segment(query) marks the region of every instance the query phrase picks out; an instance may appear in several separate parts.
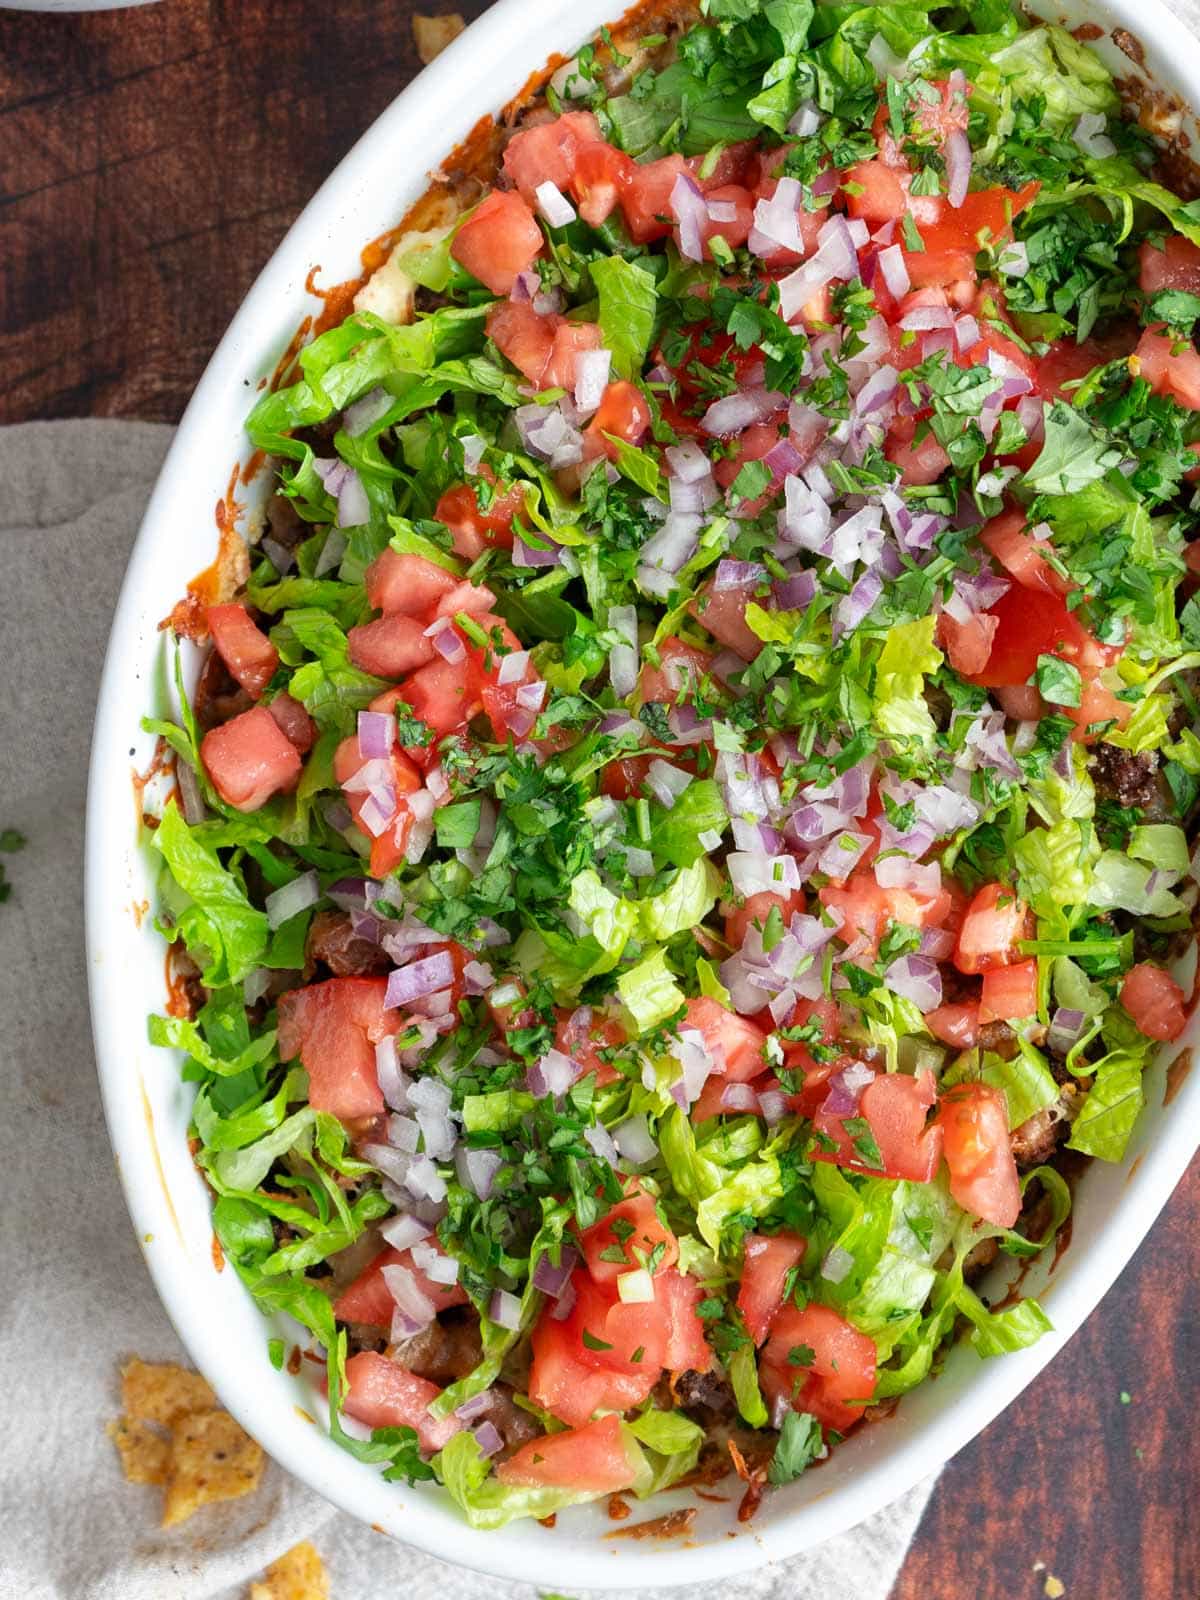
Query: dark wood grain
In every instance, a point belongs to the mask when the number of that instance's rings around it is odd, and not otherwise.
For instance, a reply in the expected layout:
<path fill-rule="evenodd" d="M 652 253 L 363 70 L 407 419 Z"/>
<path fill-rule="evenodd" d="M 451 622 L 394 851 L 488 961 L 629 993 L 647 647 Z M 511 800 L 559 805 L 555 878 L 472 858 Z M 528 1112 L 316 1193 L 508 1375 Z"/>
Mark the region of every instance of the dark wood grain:
<path fill-rule="evenodd" d="M 165 0 L 140 9 L 75 18 L 0 12 L 0 421 L 85 414 L 174 420 L 244 293 L 306 199 L 345 151 L 418 68 L 412 33 L 413 0 Z M 1200 1593 L 1200 1527 L 1192 1511 L 1200 1454 L 1192 1418 L 1200 1343 L 1193 1242 L 1200 1233 L 1200 1173 L 1192 1173 L 1132 1265 L 1076 1340 L 1020 1402 L 955 1459 L 940 1482 L 892 1600 L 1037 1600 L 1050 1573 L 1063 1582 L 1068 1600 L 1194 1600 Z M 480 0 L 454 0 L 469 19 L 485 8 Z"/>

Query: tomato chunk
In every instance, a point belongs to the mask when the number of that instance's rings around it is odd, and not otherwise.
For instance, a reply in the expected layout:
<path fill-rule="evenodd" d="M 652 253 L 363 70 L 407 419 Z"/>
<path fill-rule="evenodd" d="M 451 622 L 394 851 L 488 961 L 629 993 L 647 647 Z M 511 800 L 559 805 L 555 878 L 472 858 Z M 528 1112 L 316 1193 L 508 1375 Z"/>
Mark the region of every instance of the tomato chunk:
<path fill-rule="evenodd" d="M 514 544 L 513 519 L 525 515 L 525 493 L 515 482 L 502 490 L 493 489 L 485 507 L 480 504 L 478 487 L 471 484 L 461 484 L 447 490 L 439 497 L 434 515 L 451 531 L 455 553 L 472 562 L 489 546 L 511 550 Z M 484 464 L 478 476 L 495 486 L 494 473 Z"/>
<path fill-rule="evenodd" d="M 967 1003 L 943 1005 L 925 1015 L 924 1022 L 933 1036 L 955 1049 L 964 1050 L 972 1048 L 977 1042 L 980 1019 L 980 1009 L 978 1004 Z"/>
<path fill-rule="evenodd" d="M 711 1368 L 713 1356 L 705 1338 L 704 1324 L 697 1311 L 697 1306 L 704 1297 L 704 1290 L 696 1279 L 673 1268 L 668 1268 L 655 1277 L 656 1298 L 661 1304 L 666 1321 L 667 1332 L 662 1362 L 668 1372 L 696 1371 L 703 1373 Z"/>
<path fill-rule="evenodd" d="M 504 149 L 503 168 L 530 206 L 534 205 L 537 187 L 544 182 L 552 182 L 565 193 L 575 171 L 581 149 L 602 140 L 599 124 L 591 112 L 567 112 L 550 121 L 538 124 L 513 134 Z"/>
<path fill-rule="evenodd" d="M 1054 553 L 1053 546 L 1046 541 L 1032 537 L 1027 530 L 1025 513 L 1017 508 L 994 517 L 981 531 L 980 540 L 997 561 L 1022 586 L 1058 595 L 1065 595 L 1073 585 L 1055 571 L 1046 558 Z"/>
<path fill-rule="evenodd" d="M 636 164 L 620 199 L 627 230 L 634 242 L 643 243 L 668 236 L 675 224 L 675 219 L 670 204 L 670 196 L 677 177 L 688 170 L 683 158 L 677 155 L 670 155 L 655 161 Z"/>
<path fill-rule="evenodd" d="M 767 1065 L 763 1055 L 766 1037 L 762 1029 L 751 1021 L 736 1014 L 711 997 L 703 996 L 687 1000 L 685 1026 L 696 1029 L 703 1035 L 705 1044 L 716 1064 L 715 1071 L 729 1081 L 747 1081 L 762 1073 Z"/>
<path fill-rule="evenodd" d="M 590 457 L 603 453 L 615 461 L 619 454 L 619 447 L 612 439 L 638 445 L 649 429 L 651 420 L 648 404 L 641 392 L 633 383 L 621 380 L 607 385 L 596 413 L 585 429 L 585 455 Z"/>
<path fill-rule="evenodd" d="M 583 1359 L 585 1351 L 573 1317 L 557 1321 L 547 1305 L 533 1328 L 529 1394 L 534 1403 L 572 1427 L 586 1423 L 597 1410 L 624 1411 L 643 1402 L 659 1380 L 660 1367 L 625 1373 L 590 1366 Z"/>
<path fill-rule="evenodd" d="M 543 387 L 543 375 L 551 358 L 558 318 L 539 314 L 528 302 L 501 301 L 494 304 L 487 314 L 486 331 L 503 355 L 537 388 Z"/>
<path fill-rule="evenodd" d="M 1148 1038 L 1167 1041 L 1177 1039 L 1186 1027 L 1185 994 L 1169 973 L 1149 962 L 1142 962 L 1132 967 L 1123 980 L 1120 993 L 1121 1002 L 1141 1032 Z"/>
<path fill-rule="evenodd" d="M 648 1257 L 661 1245 L 662 1253 L 657 1262 L 657 1269 L 673 1266 L 678 1259 L 678 1243 L 672 1232 L 659 1218 L 654 1198 L 636 1187 L 604 1217 L 581 1234 L 580 1242 L 590 1275 L 596 1284 L 612 1287 L 623 1272 L 645 1265 Z M 616 1256 L 619 1251 L 624 1260 L 604 1259 Z"/>
<path fill-rule="evenodd" d="M 804 900 L 802 892 L 798 891 L 783 896 L 772 891 L 763 891 L 747 897 L 743 904 L 735 907 L 726 915 L 724 924 L 726 941 L 732 949 L 740 949 L 749 928 L 754 925 L 764 929 L 773 909 L 778 909 L 786 927 L 793 912 L 804 912 Z"/>
<path fill-rule="evenodd" d="M 1182 235 L 1172 234 L 1164 239 L 1161 248 L 1149 242 L 1143 243 L 1139 250 L 1139 285 L 1144 292 L 1151 295 L 1167 288 L 1200 295 L 1200 248 Z"/>
<path fill-rule="evenodd" d="M 426 558 L 414 554 L 397 552 L 389 546 L 368 566 L 365 576 L 366 593 L 369 605 L 385 614 L 400 614 L 421 618 L 444 596 L 456 587 L 458 581 L 454 575 Z"/>
<path fill-rule="evenodd" d="M 429 1414 L 427 1407 L 443 1393 L 435 1384 L 410 1372 L 384 1355 L 361 1351 L 346 1362 L 346 1392 L 343 1404 L 344 1412 L 372 1428 L 410 1427 L 416 1430 L 421 1447 L 425 1452 L 436 1452 L 465 1425 L 453 1413 L 445 1419 L 436 1419 Z"/>
<path fill-rule="evenodd" d="M 1141 334 L 1133 359 L 1137 373 L 1158 393 L 1172 396 L 1187 408 L 1200 409 L 1200 355 L 1190 340 L 1172 338 L 1155 329 L 1148 329 Z"/>
<path fill-rule="evenodd" d="M 827 1305 L 811 1304 L 801 1311 L 789 1306 L 778 1312 L 760 1359 L 760 1383 L 772 1402 L 788 1401 L 795 1410 L 813 1414 L 823 1426 L 844 1433 L 861 1420 L 864 1402 L 869 1402 L 875 1390 L 877 1355 L 875 1342 Z M 791 1351 L 811 1351 L 812 1358 L 808 1365 L 798 1365 L 788 1360 Z"/>
<path fill-rule="evenodd" d="M 997 1227 L 1012 1228 L 1020 1214 L 1021 1198 L 1019 1179 L 1010 1144 L 1007 1107 L 1003 1091 L 988 1084 L 971 1082 L 954 1086 L 943 1095 L 936 1119 L 944 1131 L 944 1145 L 952 1197 L 966 1210 Z"/>
<path fill-rule="evenodd" d="M 278 1047 L 281 1061 L 287 1062 L 299 1056 L 310 1078 L 309 1104 L 344 1120 L 377 1115 L 385 1109 L 376 1074 L 375 1044 L 398 1032 L 404 1020 L 399 1010 L 385 1009 L 386 977 L 346 977 L 332 979 L 283 993 L 278 1001 Z"/>
<path fill-rule="evenodd" d="M 432 640 L 425 634 L 423 621 L 419 618 L 396 613 L 382 616 L 371 622 L 352 627 L 347 635 L 350 659 L 357 668 L 378 677 L 397 679 L 434 658 L 435 650 Z"/>
<path fill-rule="evenodd" d="M 695 600 L 689 603 L 689 611 L 707 632 L 747 662 L 754 660 L 762 648 L 762 642 L 751 630 L 745 619 L 747 605 L 756 599 L 756 583 L 738 588 L 715 590 L 712 579 L 701 587 Z"/>
<path fill-rule="evenodd" d="M 290 790 L 299 780 L 302 764 L 297 750 L 266 707 L 256 706 L 208 732 L 201 742 L 201 759 L 217 792 L 226 803 L 243 812 L 252 812 L 261 808 L 273 794 Z"/>
<path fill-rule="evenodd" d="M 255 700 L 260 697 L 279 665 L 279 655 L 273 644 L 251 619 L 245 605 L 233 603 L 207 607 L 206 622 L 215 647 L 233 677 Z"/>
<path fill-rule="evenodd" d="M 984 972 L 979 1017 L 981 1023 L 997 1020 L 1012 1020 L 1034 1016 L 1037 1011 L 1038 987 L 1038 965 L 1035 958 L 1010 965 L 990 968 Z"/>
<path fill-rule="evenodd" d="M 808 1242 L 802 1237 L 781 1233 L 773 1236 L 746 1234 L 743 1242 L 744 1260 L 737 1302 L 748 1332 L 756 1345 L 761 1345 L 766 1338 L 774 1319 L 782 1307 L 784 1289 L 789 1273 L 802 1261 Z"/>
<path fill-rule="evenodd" d="M 827 1103 L 818 1108 L 813 1119 L 815 1132 L 836 1144 L 836 1150 L 814 1149 L 811 1157 L 859 1171 L 922 1182 L 930 1182 L 937 1170 L 942 1154 L 942 1133 L 936 1125 L 926 1125 L 926 1111 L 935 1103 L 936 1093 L 931 1072 L 915 1077 L 899 1073 L 881 1073 L 864 1089 L 853 1117 L 831 1110 Z M 853 1138 L 844 1124 L 855 1117 L 865 1120 L 881 1156 L 878 1163 L 866 1158 L 860 1136 Z"/>
<path fill-rule="evenodd" d="M 631 158 L 602 140 L 581 144 L 576 154 L 574 168 L 569 181 L 571 194 L 575 198 L 580 216 L 593 227 L 601 226 L 617 206 L 621 195 L 631 183 L 636 167 Z"/>
<path fill-rule="evenodd" d="M 1027 906 L 1005 885 L 994 883 L 981 887 L 972 900 L 960 931 L 953 960 L 959 971 L 968 974 L 983 973 L 993 968 L 1009 966 L 1020 960 L 1019 941 L 1029 936 L 1029 914 Z"/>
<path fill-rule="evenodd" d="M 496 1469 L 496 1476 L 501 1482 L 512 1485 L 576 1488 L 596 1493 L 615 1493 L 630 1486 L 637 1477 L 639 1461 L 627 1444 L 618 1416 L 610 1415 L 566 1432 L 542 1436 L 524 1445 Z"/>
<path fill-rule="evenodd" d="M 449 250 L 454 259 L 496 295 L 508 295 L 519 273 L 528 269 L 543 248 L 543 235 L 528 204 L 516 193 L 493 189 L 459 228 Z"/>
<path fill-rule="evenodd" d="M 301 703 L 284 691 L 274 697 L 268 708 L 272 716 L 300 755 L 307 753 L 315 742 L 317 734 L 315 724 Z"/>
<path fill-rule="evenodd" d="M 709 653 L 674 636 L 668 636 L 658 647 L 660 664 L 657 668 L 648 663 L 642 668 L 639 680 L 639 698 L 641 702 L 663 702 L 674 704 L 693 698 L 700 681 L 711 669 L 712 657 Z"/>

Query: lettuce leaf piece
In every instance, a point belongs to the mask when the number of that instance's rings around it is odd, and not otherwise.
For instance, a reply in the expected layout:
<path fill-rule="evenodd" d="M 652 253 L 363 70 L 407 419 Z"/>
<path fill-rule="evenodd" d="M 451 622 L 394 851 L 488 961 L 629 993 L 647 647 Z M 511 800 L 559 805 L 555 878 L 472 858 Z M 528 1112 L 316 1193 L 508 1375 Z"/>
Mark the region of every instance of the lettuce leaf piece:
<path fill-rule="evenodd" d="M 607 1491 L 553 1487 L 503 1485 L 491 1473 L 489 1460 L 483 1456 L 473 1433 L 466 1429 L 455 1435 L 431 1461 L 435 1473 L 464 1514 L 470 1526 L 493 1531 L 516 1519 L 530 1517 L 540 1520 L 572 1505 L 607 1496 Z M 627 1450 L 638 1469 L 633 1489 L 649 1483 L 652 1470 L 635 1436 L 623 1426 Z"/>
<path fill-rule="evenodd" d="M 724 831 L 728 818 L 719 786 L 712 778 L 695 779 L 676 799 L 674 806 L 668 809 L 654 803 L 652 814 L 649 847 L 653 855 L 680 867 L 690 868 L 707 852 L 699 837 L 702 833 Z"/>
<path fill-rule="evenodd" d="M 647 941 L 665 941 L 677 934 L 697 927 L 716 903 L 720 890 L 720 878 L 714 866 L 706 859 L 699 859 L 693 865 L 678 869 L 668 886 L 651 898 L 637 904 L 642 934 Z"/>
<path fill-rule="evenodd" d="M 890 629 L 876 667 L 874 698 L 874 727 L 881 736 L 898 741 L 916 741 L 928 748 L 936 735 L 936 725 L 924 698 L 924 678 L 940 666 L 944 658 L 933 641 L 937 621 L 932 615 L 896 625 Z"/>
<path fill-rule="evenodd" d="M 1053 1325 L 1037 1301 L 1027 1297 L 995 1310 L 988 1308 L 970 1288 L 963 1284 L 955 1296 L 955 1304 L 958 1311 L 975 1324 L 970 1341 L 982 1359 L 1027 1348 L 1037 1342 L 1044 1332 L 1052 1331 Z"/>
<path fill-rule="evenodd" d="M 1140 916 L 1169 917 L 1182 910 L 1181 902 L 1167 886 L 1149 881 L 1156 870 L 1149 865 L 1114 850 L 1107 850 L 1101 853 L 1093 868 L 1085 901 L 1100 910 L 1121 909 Z"/>
<path fill-rule="evenodd" d="M 587 926 L 602 953 L 601 959 L 590 966 L 589 975 L 611 970 L 617 965 L 629 940 L 638 928 L 640 906 L 614 894 L 604 886 L 595 870 L 588 868 L 572 880 L 569 898 L 570 908 Z"/>
<path fill-rule="evenodd" d="M 686 998 L 668 967 L 664 950 L 658 947 L 635 966 L 622 973 L 617 982 L 617 991 L 636 1033 L 640 1035 L 656 1027 L 683 1007 Z"/>
<path fill-rule="evenodd" d="M 739 1414 L 750 1427 L 765 1428 L 769 1420 L 767 1409 L 759 1386 L 755 1347 L 748 1342 L 738 1346 L 727 1360 L 726 1365 Z"/>
<path fill-rule="evenodd" d="M 1190 856 L 1187 840 L 1182 828 L 1176 824 L 1141 824 L 1131 830 L 1127 847 L 1129 855 L 1162 871 L 1184 874 L 1189 870 Z"/>
<path fill-rule="evenodd" d="M 1066 818 L 1049 828 L 1032 828 L 1013 845 L 1013 858 L 1018 870 L 1020 890 L 1038 915 L 1053 922 L 1064 907 L 1087 904 L 1094 880 L 1098 850 L 1091 827 L 1073 818 Z"/>
<path fill-rule="evenodd" d="M 676 1455 L 689 1450 L 703 1442 L 705 1435 L 701 1427 L 678 1411 L 667 1411 L 651 1409 L 632 1419 L 625 1425 L 640 1443 L 661 1455 Z"/>
<path fill-rule="evenodd" d="M 603 346 L 612 352 L 613 375 L 627 380 L 639 378 L 653 338 L 657 301 L 657 287 L 654 277 L 640 265 L 619 255 L 598 257 L 590 263 L 589 271 L 599 299 L 598 319 Z"/>
<path fill-rule="evenodd" d="M 1067 1147 L 1112 1163 L 1122 1160 L 1145 1099 L 1142 1077 L 1150 1046 L 1148 1041 L 1145 1050 L 1115 1050 L 1106 1055 L 1096 1065 L 1093 1083 L 1081 1110 L 1073 1124 Z"/>
<path fill-rule="evenodd" d="M 660 1153 L 675 1190 L 695 1207 L 720 1188 L 723 1176 L 719 1165 L 697 1147 L 695 1132 L 689 1118 L 675 1105 L 658 1123 L 658 1136 Z"/>
<path fill-rule="evenodd" d="M 1017 1056 L 1011 1060 L 989 1053 L 984 1056 L 980 1076 L 982 1081 L 1002 1090 L 1006 1100 L 1010 1128 L 1017 1128 L 1038 1112 L 1054 1104 L 1059 1099 L 1059 1089 L 1041 1053 L 1025 1040 L 1019 1040 L 1021 1048 Z"/>
<path fill-rule="evenodd" d="M 233 1057 L 223 1057 L 214 1051 L 194 1022 L 182 1018 L 151 1015 L 148 1024 L 149 1041 L 156 1046 L 177 1048 L 186 1052 L 203 1070 L 219 1076 L 232 1077 L 249 1071 L 274 1054 L 276 1030 L 270 1030 L 253 1040 Z"/>
<path fill-rule="evenodd" d="M 1023 475 L 1022 485 L 1033 492 L 1068 497 L 1082 490 L 1119 465 L 1122 451 L 1094 430 L 1086 418 L 1066 401 L 1057 400 L 1045 411 L 1045 438 L 1040 454 Z"/>
<path fill-rule="evenodd" d="M 252 906 L 238 875 L 222 864 L 214 848 L 206 843 L 206 834 L 211 835 L 210 825 L 188 826 L 173 799 L 167 803 L 152 839 L 153 847 L 161 853 L 178 888 L 188 897 L 188 904 L 177 914 L 177 927 L 190 953 L 200 961 L 202 982 L 212 987 L 239 982 L 260 963 L 267 947 L 269 933 L 266 915 Z"/>
<path fill-rule="evenodd" d="M 748 1215 L 756 1218 L 764 1215 L 783 1194 L 782 1175 L 778 1159 L 768 1147 L 759 1156 L 731 1174 L 723 1176 L 720 1186 L 701 1200 L 696 1209 L 696 1223 L 699 1234 L 715 1253 L 721 1254 L 722 1230 L 733 1219 Z"/>
<path fill-rule="evenodd" d="M 993 57 L 992 66 L 1009 85 L 1015 97 L 1044 106 L 1043 123 L 1047 131 L 1066 132 L 1083 113 L 1120 114 L 1120 100 L 1108 69 L 1096 54 L 1063 28 L 1047 25 L 1020 32 L 1010 45 Z"/>

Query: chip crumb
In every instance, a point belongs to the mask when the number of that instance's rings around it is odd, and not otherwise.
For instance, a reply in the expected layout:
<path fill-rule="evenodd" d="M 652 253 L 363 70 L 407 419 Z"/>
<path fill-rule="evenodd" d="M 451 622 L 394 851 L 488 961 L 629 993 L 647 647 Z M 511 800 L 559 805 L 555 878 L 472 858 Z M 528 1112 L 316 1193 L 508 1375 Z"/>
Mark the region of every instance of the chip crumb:
<path fill-rule="evenodd" d="M 1059 1600 L 1065 1593 L 1065 1586 L 1059 1578 L 1051 1574 L 1046 1577 L 1043 1591 L 1048 1600 Z"/>
<path fill-rule="evenodd" d="M 165 1528 L 185 1520 L 206 1504 L 237 1498 L 253 1492 L 260 1482 L 265 1459 L 261 1448 L 226 1411 L 214 1410 L 198 1412 L 181 1418 L 173 1428 L 162 1523 Z"/>
<path fill-rule="evenodd" d="M 256 1582 L 251 1585 L 249 1600 L 329 1600 L 328 1576 L 320 1556 L 311 1543 L 304 1541 L 294 1547 L 267 1568 L 262 1583 Z"/>
<path fill-rule="evenodd" d="M 116 1446 L 126 1480 L 133 1483 L 148 1484 L 162 1484 L 167 1480 L 170 1449 L 169 1440 L 145 1422 L 128 1417 L 123 1417 L 108 1425 L 106 1431 Z"/>
<path fill-rule="evenodd" d="M 419 15 L 413 16 L 412 27 L 418 55 L 423 64 L 429 64 L 465 29 L 464 17 L 456 13 L 429 16 Z"/>
<path fill-rule="evenodd" d="M 134 1421 L 155 1423 L 168 1428 L 186 1414 L 215 1409 L 216 1396 L 204 1377 L 172 1364 L 149 1364 L 135 1358 L 122 1367 L 122 1405 L 126 1417 Z"/>

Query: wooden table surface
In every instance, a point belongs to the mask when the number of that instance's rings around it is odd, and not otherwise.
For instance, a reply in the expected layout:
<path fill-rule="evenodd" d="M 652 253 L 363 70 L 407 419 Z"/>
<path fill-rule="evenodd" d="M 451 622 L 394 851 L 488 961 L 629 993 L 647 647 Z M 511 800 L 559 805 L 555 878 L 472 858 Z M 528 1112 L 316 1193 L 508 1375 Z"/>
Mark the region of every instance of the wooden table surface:
<path fill-rule="evenodd" d="M 91 415 L 173 421 L 240 300 L 294 216 L 341 155 L 417 70 L 410 0 L 163 0 L 160 4 L 80 18 L 0 11 L 0 421 Z M 1193 1514 L 1200 1454 L 1189 1407 L 1200 1398 L 1200 1306 L 1193 1273 L 1193 1242 L 1200 1233 L 1200 1170 L 1193 1170 L 1130 1267 L 1079 1336 L 1013 1408 L 949 1464 L 895 1588 L 892 1600 L 1021 1600 L 1064 1591 L 1069 1600 L 1195 1600 L 1200 1594 L 1200 1520 Z M 485 8 L 479 0 L 457 0 L 468 20 Z"/>

